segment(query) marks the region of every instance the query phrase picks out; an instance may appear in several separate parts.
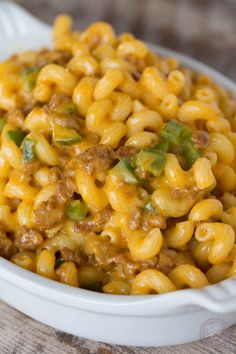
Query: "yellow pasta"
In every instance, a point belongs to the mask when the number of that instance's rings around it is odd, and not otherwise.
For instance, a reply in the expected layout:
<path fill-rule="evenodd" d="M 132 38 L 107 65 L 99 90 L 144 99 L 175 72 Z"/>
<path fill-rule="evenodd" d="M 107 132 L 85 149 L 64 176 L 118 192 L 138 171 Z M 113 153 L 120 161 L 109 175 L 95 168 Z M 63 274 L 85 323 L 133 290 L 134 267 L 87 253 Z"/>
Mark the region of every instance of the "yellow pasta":
<path fill-rule="evenodd" d="M 138 149 L 142 149 L 156 144 L 157 142 L 158 144 L 159 139 L 158 135 L 156 133 L 144 131 L 143 131 L 136 133 L 127 139 L 126 144 L 128 146 L 132 146 L 137 148 Z"/>
<path fill-rule="evenodd" d="M 219 162 L 221 162 L 225 164 L 229 164 L 234 160 L 235 152 L 233 145 L 229 139 L 224 135 L 219 133 L 211 133 L 210 136 L 210 141 L 209 146 L 207 149 L 207 151 L 215 152 L 217 154 Z"/>
<path fill-rule="evenodd" d="M 217 265 L 213 265 L 206 273 L 206 276 L 209 282 L 213 284 L 217 283 L 227 278 L 230 271 L 231 271 L 231 266 L 233 266 L 229 263 L 225 262 Z"/>
<path fill-rule="evenodd" d="M 17 209 L 17 217 L 19 225 L 24 226 L 30 229 L 31 227 L 32 229 L 35 225 L 33 221 L 33 201 L 23 200 L 19 205 Z"/>
<path fill-rule="evenodd" d="M 130 137 L 135 134 L 141 132 L 145 130 L 150 130 L 154 132 L 158 132 L 162 126 L 163 122 L 161 116 L 156 112 L 147 110 L 143 110 L 130 116 L 127 121 L 128 135 Z"/>
<path fill-rule="evenodd" d="M 30 271 L 35 272 L 36 270 L 36 263 L 35 254 L 32 252 L 19 252 L 19 253 L 12 257 L 11 261 L 17 265 Z"/>
<path fill-rule="evenodd" d="M 235 241 L 235 233 L 231 226 L 226 224 L 216 222 L 214 223 L 203 223 L 199 225 L 196 229 L 195 237 L 199 242 L 213 240 L 214 242 L 211 248 L 208 258 L 210 263 L 214 264 L 218 264 L 224 261 L 232 249 L 234 245 Z"/>
<path fill-rule="evenodd" d="M 111 171 L 107 178 L 105 186 L 105 188 L 108 200 L 110 204 L 115 211 L 122 212 L 129 212 L 133 208 L 137 207 L 141 207 L 143 205 L 143 201 L 139 199 L 137 191 L 137 187 L 134 185 L 126 185 L 121 188 L 119 186 L 119 177 L 115 173 Z"/>
<path fill-rule="evenodd" d="M 41 189 L 37 195 L 34 200 L 34 207 L 37 208 L 41 203 L 45 203 L 48 202 L 49 198 L 54 196 L 56 191 L 56 187 L 55 184 L 50 184 L 45 186 Z"/>
<path fill-rule="evenodd" d="M 80 286 L 79 285 L 78 280 L 78 272 L 76 267 L 74 263 L 72 262 L 64 262 L 63 264 L 59 266 L 59 267 L 56 271 L 56 273 L 59 278 L 60 282 L 62 282 L 62 283 L 76 287 Z"/>
<path fill-rule="evenodd" d="M 131 55 L 137 56 L 139 58 L 144 59 L 147 54 L 148 50 L 146 45 L 142 42 L 138 40 L 133 39 L 131 40 L 123 40 L 119 46 L 118 45 L 117 51 L 116 53 L 118 57 L 125 57 Z"/>
<path fill-rule="evenodd" d="M 236 233 L 236 207 L 231 207 L 222 212 L 220 219 L 223 223 L 229 224 L 234 230 Z"/>
<path fill-rule="evenodd" d="M 194 179 L 198 188 L 201 190 L 202 189 L 208 189 L 212 190 L 215 187 L 216 181 L 214 174 L 213 174 L 210 162 L 207 158 L 204 157 L 202 158 L 197 159 L 193 166 L 193 169 Z"/>
<path fill-rule="evenodd" d="M 106 57 L 102 59 L 100 63 L 100 69 L 102 74 L 104 74 L 109 70 L 113 69 L 117 69 L 121 71 L 123 73 L 131 73 L 135 71 L 135 66 L 133 66 L 133 64 L 123 59 L 115 57 L 114 58 Z"/>
<path fill-rule="evenodd" d="M 217 119 L 221 116 L 220 111 L 215 105 L 196 100 L 192 100 L 185 103 L 180 107 L 178 115 L 180 121 L 187 123 L 191 123 L 198 119 L 205 120 L 209 121 Z"/>
<path fill-rule="evenodd" d="M 1 151 L 0 153 L 0 178 L 2 179 L 6 179 L 8 177 L 11 167 L 10 165 L 4 157 Z"/>
<path fill-rule="evenodd" d="M 17 75 L 13 73 L 9 73 L 7 81 L 2 77 L 0 84 L 0 108 L 3 109 L 8 110 L 21 105 L 21 100 L 17 93 L 20 87 L 19 83 L 19 79 Z"/>
<path fill-rule="evenodd" d="M 216 218 L 216 219 L 220 217 L 223 211 L 223 206 L 221 202 L 219 200 L 215 199 L 205 199 L 195 204 L 193 208 L 191 210 L 189 214 L 189 220 L 196 222 L 202 221 L 206 221 L 210 219 Z"/>
<path fill-rule="evenodd" d="M 133 258 L 137 260 L 143 260 L 152 258 L 157 255 L 160 251 L 163 244 L 163 237 L 159 228 L 154 228 L 147 234 L 141 230 L 139 231 L 128 233 L 128 247 Z"/>
<path fill-rule="evenodd" d="M 193 184 L 193 178 L 191 174 L 186 171 L 182 170 L 182 169 L 179 164 L 177 157 L 173 154 L 168 154 L 164 172 L 169 184 L 175 188 L 179 188 L 182 189 L 191 187 Z"/>
<path fill-rule="evenodd" d="M 23 200 L 29 201 L 34 199 L 36 196 L 38 192 L 38 191 L 36 188 L 32 187 L 27 184 L 23 182 L 20 182 L 16 180 L 10 179 L 7 184 L 6 184 L 4 189 L 3 194 L 4 195 L 9 198 L 17 198 Z"/>
<path fill-rule="evenodd" d="M 0 179 L 0 205 L 7 205 L 8 199 L 7 201 L 7 197 L 4 194 L 5 184 L 6 186 L 6 181 L 4 179 Z"/>
<path fill-rule="evenodd" d="M 34 178 L 38 184 L 40 184 L 42 187 L 50 183 L 50 169 L 47 167 L 42 167 L 36 171 L 34 175 Z"/>
<path fill-rule="evenodd" d="M 201 270 L 205 271 L 209 269 L 210 267 L 210 263 L 208 259 L 209 254 L 213 243 L 213 241 L 206 241 L 200 242 L 198 241 L 194 238 L 193 237 L 190 243 L 190 247 L 191 253 L 194 258 L 196 263 Z"/>
<path fill-rule="evenodd" d="M 108 44 L 113 45 L 115 41 L 115 34 L 112 27 L 107 23 L 103 22 L 98 22 L 93 24 L 89 27 L 89 28 L 84 31 L 81 36 L 81 41 L 87 43 L 88 43 L 88 45 L 92 47 L 97 45 L 98 44 Z"/>
<path fill-rule="evenodd" d="M 194 231 L 194 225 L 193 221 L 184 221 L 182 222 L 176 223 L 175 227 L 166 231 L 165 235 L 165 239 L 167 243 L 168 247 L 174 248 L 175 249 L 179 249 L 186 245 L 190 240 L 193 235 Z"/>
<path fill-rule="evenodd" d="M 87 113 L 86 118 L 86 128 L 92 132 L 93 132 L 101 136 L 103 135 L 105 124 L 105 120 L 108 114 L 111 110 L 112 108 L 112 104 L 111 100 L 102 100 L 100 101 L 95 101 L 90 107 Z"/>
<path fill-rule="evenodd" d="M 49 250 L 50 252 L 54 254 L 59 251 L 60 251 L 65 248 L 67 248 L 71 250 L 76 250 L 78 246 L 77 240 L 75 240 L 69 237 L 62 233 L 57 233 L 54 237 L 46 239 L 40 246 L 39 249 L 40 252 L 45 249 Z"/>
<path fill-rule="evenodd" d="M 159 188 L 153 193 L 152 198 L 154 204 L 160 214 L 167 217 L 180 217 L 188 213 L 195 201 L 194 199 L 190 198 L 182 199 L 180 200 L 175 198 L 171 192 L 171 190 L 169 186 L 164 186 Z"/>
<path fill-rule="evenodd" d="M 37 134 L 36 139 L 35 149 L 38 157 L 41 161 L 47 164 L 52 166 L 57 165 L 58 161 L 58 156 L 56 152 L 52 146 L 51 146 L 47 140 L 43 135 Z"/>
<path fill-rule="evenodd" d="M 114 121 L 125 121 L 128 117 L 130 114 L 132 110 L 132 101 L 130 97 L 130 96 L 127 95 L 119 92 L 114 91 L 111 96 L 111 97 L 113 104 L 113 108 L 111 114 L 111 119 Z"/>
<path fill-rule="evenodd" d="M 104 99 L 109 97 L 111 93 L 115 90 L 115 88 L 121 84 L 123 80 L 123 76 L 122 72 L 116 69 L 109 69 L 105 74 L 97 83 L 94 90 L 94 96 L 95 100 L 99 100 Z"/>
<path fill-rule="evenodd" d="M 215 120 L 208 121 L 206 125 L 209 132 L 225 133 L 229 132 L 231 127 L 230 128 L 230 123 L 227 119 L 223 118 L 217 118 L 219 119 Z"/>
<path fill-rule="evenodd" d="M 98 69 L 98 64 L 96 60 L 91 56 L 87 55 L 84 55 L 80 56 L 74 56 L 68 64 L 68 69 L 75 75 L 79 77 L 80 76 L 93 76 L 96 72 Z"/>
<path fill-rule="evenodd" d="M 23 124 L 25 129 L 27 130 L 40 132 L 41 131 L 50 131 L 51 128 L 49 120 L 47 115 L 43 110 L 42 108 L 36 107 L 27 115 L 27 116 Z"/>
<path fill-rule="evenodd" d="M 124 75 L 124 78 L 122 82 L 119 86 L 118 88 L 124 93 L 128 95 L 133 99 L 138 99 L 141 97 L 142 93 L 142 88 L 140 82 L 135 81 L 131 74 L 130 74 L 128 70 Z"/>
<path fill-rule="evenodd" d="M 170 92 L 176 95 L 179 95 L 183 89 L 185 84 L 185 78 L 184 73 L 178 70 L 172 70 L 168 76 L 167 82 L 167 86 Z"/>
<path fill-rule="evenodd" d="M 2 155 L 5 160 L 9 165 L 15 169 L 21 169 L 22 165 L 22 155 L 21 151 L 18 147 L 12 140 L 4 139 L 3 143 L 2 141 L 1 149 Z"/>
<path fill-rule="evenodd" d="M 210 104 L 215 102 L 215 97 L 214 92 L 211 88 L 207 87 L 202 87 L 197 90 L 195 95 L 196 95 L 197 100 L 199 100 Z"/>
<path fill-rule="evenodd" d="M 171 93 L 166 82 L 165 82 L 161 76 L 161 75 L 155 67 L 149 67 L 144 70 L 142 77 L 142 83 L 144 87 L 145 88 L 155 97 L 162 99 L 167 95 Z"/>
<path fill-rule="evenodd" d="M 141 295 L 150 293 L 150 291 L 155 291 L 155 292 L 160 294 L 168 292 L 173 291 L 176 289 L 174 283 L 165 275 L 159 271 L 152 269 L 147 269 L 149 270 L 145 270 L 137 275 L 132 284 L 131 290 L 131 294 L 137 295 Z"/>
<path fill-rule="evenodd" d="M 129 295 L 130 291 L 130 286 L 125 282 L 121 280 L 114 280 L 106 284 L 103 288 L 103 292 L 105 293 L 119 295 Z"/>
<path fill-rule="evenodd" d="M 56 278 L 55 269 L 54 271 L 55 261 L 55 257 L 53 253 L 51 251 L 47 250 L 42 250 L 38 256 L 36 262 L 36 273 L 50 279 L 54 279 Z"/>
<path fill-rule="evenodd" d="M 70 32 L 71 30 L 72 25 L 72 21 L 70 17 L 66 15 L 59 15 L 55 21 L 53 31 L 53 36 L 55 39 Z"/>
<path fill-rule="evenodd" d="M 85 77 L 81 79 L 79 83 L 76 87 L 73 94 L 73 100 L 75 103 L 77 107 L 79 114 L 81 114 L 84 118 L 93 102 L 93 96 L 94 88 L 97 82 L 97 79 L 92 77 Z"/>
<path fill-rule="evenodd" d="M 16 215 L 15 213 L 12 213 L 10 208 L 9 205 L 0 205 L 0 221 L 3 225 L 7 232 L 8 231 L 16 231 L 18 226 Z"/>
<path fill-rule="evenodd" d="M 143 42 L 126 32 L 117 37 L 111 25 L 105 22 L 96 22 L 83 31 L 74 31 L 72 20 L 68 15 L 60 15 L 55 21 L 53 29 L 53 48 L 16 54 L 0 64 L 0 255 L 27 270 L 70 286 L 117 295 L 160 294 L 185 288 L 198 288 L 221 281 L 236 274 L 236 116 L 236 101 L 228 91 L 214 82 L 211 78 L 184 67 L 174 58 L 159 57 Z"/>
<path fill-rule="evenodd" d="M 200 288 L 204 286 L 208 285 L 208 281 L 205 275 L 197 268 L 191 265 L 187 264 L 183 264 L 176 267 L 169 275 L 170 278 L 177 288 L 180 289 L 184 287 L 185 286 L 187 286 L 191 288 Z"/>
<path fill-rule="evenodd" d="M 169 120 L 173 119 L 178 115 L 179 105 L 177 96 L 171 93 L 167 95 L 166 95 L 161 102 L 158 109 L 159 113 L 162 115 L 165 120 Z"/>
<path fill-rule="evenodd" d="M 81 170 L 77 169 L 76 174 L 76 181 L 78 190 L 82 197 L 91 208 L 96 210 L 104 207 L 109 204 L 108 203 L 107 195 L 103 189 L 96 186 L 94 178 L 85 172 Z"/>
<path fill-rule="evenodd" d="M 35 99 L 41 102 L 45 102 L 52 96 L 54 87 L 55 86 L 61 91 L 66 94 L 71 95 L 76 85 L 76 81 L 73 75 L 68 71 L 62 67 L 58 65 L 54 64 L 49 64 L 41 70 L 37 80 L 36 86 L 34 90 L 34 95 Z"/>
<path fill-rule="evenodd" d="M 236 185 L 236 174 L 235 170 L 231 167 L 227 165 L 221 163 L 217 163 L 213 168 L 213 170 L 215 177 L 216 178 L 218 187 L 220 191 L 226 191 L 224 192 L 232 191 L 235 189 Z"/>
<path fill-rule="evenodd" d="M 125 136 L 127 132 L 127 128 L 125 124 L 121 122 L 111 122 L 106 125 L 104 132 L 100 141 L 101 145 L 102 144 L 108 145 L 115 149 L 116 147 L 117 149 L 119 145 L 122 138 L 125 137 Z"/>
<path fill-rule="evenodd" d="M 105 43 L 103 44 L 102 44 L 96 48 L 95 48 L 93 52 L 93 56 L 98 60 L 102 61 L 103 59 L 110 58 L 114 58 L 115 56 L 115 50 L 112 45 Z M 82 44 L 81 42 L 80 44 Z"/>

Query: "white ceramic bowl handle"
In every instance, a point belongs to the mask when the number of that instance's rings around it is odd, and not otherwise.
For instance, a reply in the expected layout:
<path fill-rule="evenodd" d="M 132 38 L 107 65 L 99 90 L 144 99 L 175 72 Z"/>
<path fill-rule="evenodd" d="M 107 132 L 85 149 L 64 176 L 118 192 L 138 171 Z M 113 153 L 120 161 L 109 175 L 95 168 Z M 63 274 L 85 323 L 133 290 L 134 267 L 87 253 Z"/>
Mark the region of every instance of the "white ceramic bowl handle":
<path fill-rule="evenodd" d="M 14 39 L 17 37 L 23 37 L 42 34 L 41 35 L 48 33 L 50 27 L 48 26 L 33 16 L 22 8 L 16 4 L 9 1 L 0 1 L 0 42 L 5 42 L 3 41 Z"/>
<path fill-rule="evenodd" d="M 235 311 L 236 305 L 236 277 L 223 281 L 213 286 L 212 285 L 201 289 L 189 289 L 181 291 L 177 291 L 175 294 L 175 301 L 168 301 L 167 299 L 169 295 L 173 295 L 170 293 L 163 297 L 163 310 L 167 304 L 169 308 L 175 310 L 183 306 L 189 305 L 190 306 L 194 305 L 212 312 L 215 313 L 229 313 Z M 145 302 L 143 306 L 146 306 L 145 311 L 146 311 L 157 308 L 156 301 L 160 305 L 161 300 L 162 302 L 162 297 L 159 298 L 154 296 L 149 299 Z"/>
<path fill-rule="evenodd" d="M 201 293 L 201 294 L 198 298 L 198 304 L 202 307 L 217 313 L 227 313 L 235 311 L 236 301 L 236 277 L 232 278 L 224 281 L 217 284 L 213 287 L 213 286 L 206 287 Z"/>

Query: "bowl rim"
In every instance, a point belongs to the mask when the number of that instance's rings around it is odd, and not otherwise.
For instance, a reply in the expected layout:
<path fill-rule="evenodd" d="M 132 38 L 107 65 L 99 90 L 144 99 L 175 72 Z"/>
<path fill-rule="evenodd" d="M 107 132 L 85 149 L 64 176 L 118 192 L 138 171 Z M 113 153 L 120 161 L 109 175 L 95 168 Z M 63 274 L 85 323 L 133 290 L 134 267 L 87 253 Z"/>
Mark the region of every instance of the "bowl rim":
<path fill-rule="evenodd" d="M 224 313 L 236 310 L 236 277 L 232 277 L 214 285 L 210 285 L 200 289 L 189 289 L 179 290 L 163 294 L 153 295 L 113 295 L 89 291 L 84 289 L 76 288 L 54 281 L 45 278 L 22 268 L 0 257 L 0 278 L 14 286 L 39 297 L 70 307 L 82 309 L 86 311 L 119 315 L 146 316 L 153 316 L 160 315 L 184 307 L 189 311 L 189 307 L 194 311 L 205 309 L 220 313 Z M 166 57 L 173 57 L 179 60 L 181 64 L 200 73 L 205 74 L 213 78 L 215 82 L 222 86 L 236 96 L 236 84 L 222 74 L 193 58 L 166 48 L 153 44 L 148 43 L 148 46 L 158 55 Z M 23 40 L 22 36 L 13 40 Z M 28 39 L 33 40 L 33 36 Z M 47 44 L 47 37 L 45 41 Z"/>

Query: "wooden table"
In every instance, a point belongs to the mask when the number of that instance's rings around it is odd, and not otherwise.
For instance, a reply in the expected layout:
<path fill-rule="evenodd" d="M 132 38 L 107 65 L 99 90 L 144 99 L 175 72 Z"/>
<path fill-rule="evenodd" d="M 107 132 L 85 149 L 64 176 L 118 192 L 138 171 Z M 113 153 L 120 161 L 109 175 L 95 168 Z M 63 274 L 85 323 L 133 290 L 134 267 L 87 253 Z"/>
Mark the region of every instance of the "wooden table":
<path fill-rule="evenodd" d="M 236 350 L 236 325 L 227 330 L 225 335 L 222 335 L 223 340 L 219 342 L 218 337 L 206 341 L 200 341 L 185 345 L 159 348 L 141 348 L 118 346 L 113 346 L 88 340 L 63 333 L 33 320 L 17 311 L 7 305 L 0 302 L 0 353 L 3 354 L 217 354 L 221 353 L 228 354 L 235 354 Z"/>
<path fill-rule="evenodd" d="M 192 56 L 212 66 L 236 81 L 236 0 L 115 0 L 18 0 L 24 7 L 46 22 L 51 23 L 56 15 L 63 12 L 71 14 L 75 20 L 75 27 L 84 28 L 90 23 L 99 19 L 106 20 L 112 23 L 118 32 L 130 31 L 142 39 L 165 46 Z M 89 354 L 112 354 L 117 353 L 124 354 L 179 353 L 200 354 L 217 353 L 234 354 L 236 350 L 236 326 L 229 329 L 222 341 L 199 342 L 166 348 L 136 348 L 107 345 L 71 336 L 48 327 L 33 320 L 0 302 L 0 354 Z"/>

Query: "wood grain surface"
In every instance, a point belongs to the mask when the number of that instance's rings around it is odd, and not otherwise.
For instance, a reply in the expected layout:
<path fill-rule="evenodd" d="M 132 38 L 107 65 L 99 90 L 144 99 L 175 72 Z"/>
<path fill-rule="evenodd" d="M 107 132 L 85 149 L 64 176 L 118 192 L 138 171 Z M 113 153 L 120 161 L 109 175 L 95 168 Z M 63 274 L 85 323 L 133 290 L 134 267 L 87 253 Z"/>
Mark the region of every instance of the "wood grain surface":
<path fill-rule="evenodd" d="M 75 21 L 75 27 L 82 29 L 97 20 L 105 20 L 111 22 L 118 33 L 125 31 L 130 31 L 140 38 L 182 52 L 198 59 L 217 69 L 232 79 L 236 81 L 236 0 L 18 0 L 17 2 L 38 17 L 46 22 L 51 24 L 56 15 L 63 12 L 71 14 Z M 76 337 L 60 332 L 33 320 L 0 301 L 0 354 L 120 354 L 152 354 L 156 353 L 169 354 L 185 353 L 192 354 L 215 354 L 219 353 L 230 354 L 236 354 L 236 325 L 230 328 L 220 341 L 216 338 L 208 343 L 201 341 L 189 344 L 164 348 L 140 348 L 116 346 L 112 346 Z"/>
<path fill-rule="evenodd" d="M 226 334 L 206 341 L 200 341 L 185 345 L 157 348 L 152 347 L 148 348 L 143 348 L 119 346 L 113 346 L 106 344 L 92 341 L 73 336 L 56 330 L 31 319 L 17 311 L 7 305 L 0 302 L 0 353 L 3 354 L 183 354 L 217 354 L 221 353 L 228 354 L 235 354 L 236 350 L 236 326 L 226 330 Z"/>

